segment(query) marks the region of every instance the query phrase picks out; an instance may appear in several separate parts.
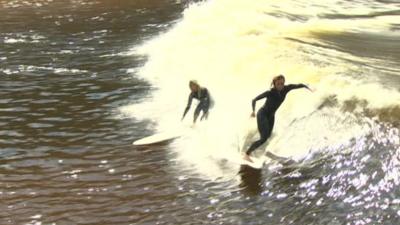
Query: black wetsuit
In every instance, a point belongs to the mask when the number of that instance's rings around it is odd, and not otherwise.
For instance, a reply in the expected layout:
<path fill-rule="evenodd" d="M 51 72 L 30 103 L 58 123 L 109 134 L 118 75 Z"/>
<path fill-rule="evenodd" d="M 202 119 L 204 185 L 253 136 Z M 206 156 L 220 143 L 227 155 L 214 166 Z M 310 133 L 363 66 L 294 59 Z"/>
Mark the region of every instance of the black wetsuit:
<path fill-rule="evenodd" d="M 263 93 L 256 97 L 252 102 L 252 108 L 254 112 L 256 101 L 263 98 L 267 98 L 265 103 L 263 107 L 261 107 L 257 113 L 257 122 L 258 130 L 260 135 L 260 139 L 254 142 L 249 148 L 246 153 L 248 155 L 264 143 L 265 143 L 270 136 L 274 125 L 274 121 L 275 113 L 280 106 L 284 100 L 288 92 L 294 89 L 303 88 L 309 88 L 303 84 L 292 84 L 288 85 L 285 85 L 281 92 L 274 88 Z"/>
<path fill-rule="evenodd" d="M 210 108 L 212 105 L 212 100 L 210 95 L 207 89 L 205 88 L 201 88 L 200 91 L 190 93 L 187 106 L 184 111 L 182 119 L 183 119 L 189 110 L 191 106 L 193 98 L 194 98 L 200 101 L 196 108 L 194 112 L 194 117 L 193 122 L 197 122 L 196 121 L 200 113 L 200 111 L 203 111 L 203 116 L 202 114 L 201 120 L 203 119 L 207 119 L 208 117 L 208 112 Z"/>

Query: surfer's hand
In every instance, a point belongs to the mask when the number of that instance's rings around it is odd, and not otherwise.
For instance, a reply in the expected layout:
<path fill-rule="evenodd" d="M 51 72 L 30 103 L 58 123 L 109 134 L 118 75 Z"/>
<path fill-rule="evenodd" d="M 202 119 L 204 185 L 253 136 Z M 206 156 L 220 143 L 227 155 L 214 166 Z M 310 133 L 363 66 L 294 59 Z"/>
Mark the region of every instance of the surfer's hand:
<path fill-rule="evenodd" d="M 306 85 L 307 89 L 311 92 L 315 92 L 315 89 L 310 87 L 308 86 L 310 85 Z"/>
<path fill-rule="evenodd" d="M 251 117 L 255 117 L 255 113 L 253 111 L 251 114 Z"/>

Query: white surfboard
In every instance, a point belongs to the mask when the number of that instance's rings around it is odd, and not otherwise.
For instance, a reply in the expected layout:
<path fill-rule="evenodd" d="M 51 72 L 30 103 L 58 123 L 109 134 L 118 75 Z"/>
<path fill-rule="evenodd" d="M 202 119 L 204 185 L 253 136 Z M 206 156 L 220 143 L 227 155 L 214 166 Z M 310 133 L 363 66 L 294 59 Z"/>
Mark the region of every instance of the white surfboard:
<path fill-rule="evenodd" d="M 265 157 L 251 157 L 249 158 L 253 161 L 251 162 L 247 160 L 245 160 L 242 156 L 238 162 L 242 165 L 246 165 L 256 169 L 261 169 L 263 166 L 265 161 Z"/>
<path fill-rule="evenodd" d="M 177 130 L 175 131 L 165 132 L 157 133 L 153 135 L 137 140 L 133 142 L 133 145 L 137 146 L 144 145 L 150 145 L 160 143 L 178 138 L 183 134 L 183 131 Z"/>

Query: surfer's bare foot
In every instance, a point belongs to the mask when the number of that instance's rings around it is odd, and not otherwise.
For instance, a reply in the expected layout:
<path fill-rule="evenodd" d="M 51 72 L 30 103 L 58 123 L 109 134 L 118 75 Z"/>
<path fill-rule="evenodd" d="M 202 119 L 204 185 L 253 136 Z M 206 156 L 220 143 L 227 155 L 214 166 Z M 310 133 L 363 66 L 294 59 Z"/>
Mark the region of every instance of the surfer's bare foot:
<path fill-rule="evenodd" d="M 250 161 L 248 162 L 253 162 L 249 156 L 250 155 L 245 154 L 243 158 L 245 160 Z"/>

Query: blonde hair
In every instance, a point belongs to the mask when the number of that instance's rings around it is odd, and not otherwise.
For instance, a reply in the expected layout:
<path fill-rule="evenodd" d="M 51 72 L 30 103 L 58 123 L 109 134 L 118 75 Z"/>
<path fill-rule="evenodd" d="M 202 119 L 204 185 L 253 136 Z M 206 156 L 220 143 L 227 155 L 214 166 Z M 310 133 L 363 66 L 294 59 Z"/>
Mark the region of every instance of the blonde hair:
<path fill-rule="evenodd" d="M 271 86 L 272 87 L 274 88 L 275 86 L 275 82 L 278 80 L 283 79 L 285 82 L 285 78 L 284 75 L 281 74 L 276 76 L 272 79 Z"/>
<path fill-rule="evenodd" d="M 191 84 L 192 85 L 198 86 L 197 87 L 197 92 L 199 93 L 196 93 L 200 96 L 201 87 L 197 80 L 190 80 L 189 83 L 189 88 Z"/>
<path fill-rule="evenodd" d="M 189 83 L 189 85 L 195 85 L 199 87 L 200 87 L 200 86 L 197 80 L 190 80 Z"/>

